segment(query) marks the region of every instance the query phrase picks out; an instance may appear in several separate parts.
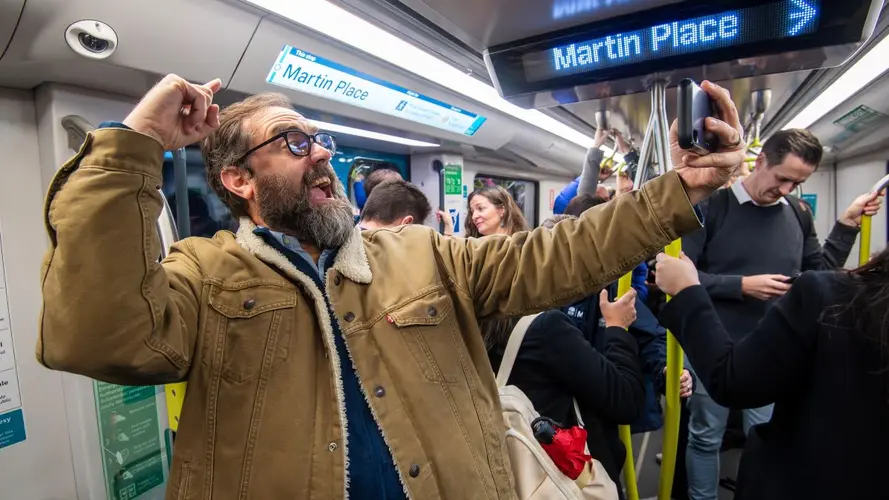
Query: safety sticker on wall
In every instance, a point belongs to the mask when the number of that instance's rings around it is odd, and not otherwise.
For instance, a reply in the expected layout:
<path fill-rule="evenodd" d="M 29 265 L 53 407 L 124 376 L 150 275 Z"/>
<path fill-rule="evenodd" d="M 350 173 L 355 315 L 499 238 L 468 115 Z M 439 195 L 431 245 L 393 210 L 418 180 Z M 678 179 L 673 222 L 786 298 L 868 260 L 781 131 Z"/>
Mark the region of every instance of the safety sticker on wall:
<path fill-rule="evenodd" d="M 3 252 L 3 240 L 2 227 L 0 227 L 0 449 L 16 444 L 25 440 L 26 436 L 19 380 L 17 371 L 9 309 L 8 279 L 5 270 L 5 260 Z"/>

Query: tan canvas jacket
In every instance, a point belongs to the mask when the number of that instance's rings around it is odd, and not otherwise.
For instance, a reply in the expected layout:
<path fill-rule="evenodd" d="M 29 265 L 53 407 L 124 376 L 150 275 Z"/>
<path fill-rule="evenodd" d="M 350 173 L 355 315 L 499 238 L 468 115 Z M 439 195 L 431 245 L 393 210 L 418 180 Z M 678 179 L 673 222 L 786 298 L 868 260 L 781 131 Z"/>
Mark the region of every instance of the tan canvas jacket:
<path fill-rule="evenodd" d="M 51 242 L 42 275 L 44 300 L 37 355 L 43 365 L 116 384 L 151 385 L 187 380 L 189 384 L 176 443 L 168 499 L 344 499 L 348 493 L 347 435 L 340 369 L 324 295 L 328 296 L 377 424 L 381 428 L 409 498 L 464 500 L 514 497 L 496 386 L 477 323 L 483 318 L 525 315 L 571 302 L 595 292 L 680 235 L 701 227 L 678 176 L 672 172 L 645 185 L 642 189 L 586 212 L 582 218 L 510 237 L 467 239 L 445 237 L 422 225 L 355 233 L 337 254 L 323 290 L 253 232 L 253 223 L 244 219 L 237 235 L 222 231 L 213 238 L 191 238 L 178 242 L 163 265 L 156 263 L 160 250 L 154 224 L 161 210 L 162 147 L 151 138 L 125 129 L 103 129 L 90 133 L 80 151 L 57 173 L 46 200 L 46 222 Z"/>

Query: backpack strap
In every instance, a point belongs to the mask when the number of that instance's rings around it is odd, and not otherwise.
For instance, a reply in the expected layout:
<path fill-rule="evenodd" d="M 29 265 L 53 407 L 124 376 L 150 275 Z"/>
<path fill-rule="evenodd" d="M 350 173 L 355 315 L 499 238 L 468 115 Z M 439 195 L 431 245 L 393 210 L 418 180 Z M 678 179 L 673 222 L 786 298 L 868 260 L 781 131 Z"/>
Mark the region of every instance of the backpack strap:
<path fill-rule="evenodd" d="M 514 364 L 516 360 L 518 352 L 526 333 L 530 325 L 539 314 L 535 314 L 522 317 L 511 332 L 496 378 L 498 388 L 502 388 L 506 386 Z"/>
<path fill-rule="evenodd" d="M 506 386 L 513 367 L 516 360 L 519 349 L 526 334 L 531 324 L 539 315 L 539 313 L 522 317 L 511 332 L 500 366 L 497 373 L 496 378 L 498 388 L 502 388 Z M 578 427 L 584 427 L 584 422 L 576 399 L 573 399 L 573 407 Z"/>
<path fill-rule="evenodd" d="M 786 195 L 785 197 L 788 201 L 801 227 L 803 233 L 804 241 L 812 234 L 814 226 L 814 221 L 810 210 L 801 199 L 793 195 Z"/>

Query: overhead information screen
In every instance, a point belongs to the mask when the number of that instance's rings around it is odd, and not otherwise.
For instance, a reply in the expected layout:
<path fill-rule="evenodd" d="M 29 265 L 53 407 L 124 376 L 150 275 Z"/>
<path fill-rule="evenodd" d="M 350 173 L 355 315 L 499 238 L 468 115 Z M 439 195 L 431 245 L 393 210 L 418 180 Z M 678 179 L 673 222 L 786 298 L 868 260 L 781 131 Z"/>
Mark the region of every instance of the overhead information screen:
<path fill-rule="evenodd" d="M 284 46 L 272 66 L 267 77 L 267 82 L 273 84 L 359 107 L 459 134 L 473 136 L 486 121 L 485 117 L 418 93 L 291 46 Z"/>
<path fill-rule="evenodd" d="M 563 89 L 579 85 L 630 78 L 692 66 L 707 66 L 746 58 L 776 54 L 791 54 L 764 71 L 761 63 L 758 69 L 760 74 L 801 69 L 827 61 L 821 48 L 861 42 L 870 35 L 881 3 L 864 0 L 782 0 L 774 1 L 729 0 L 708 2 L 686 2 L 650 10 L 488 49 L 485 54 L 487 64 L 503 97 Z M 724 75 L 731 78 L 750 76 L 741 72 Z"/>
<path fill-rule="evenodd" d="M 658 24 L 629 32 L 611 34 L 594 39 L 565 45 L 527 54 L 523 58 L 523 64 L 528 81 L 538 81 L 555 76 L 573 74 L 630 64 L 636 64 L 669 57 L 758 42 L 810 34 L 816 31 L 820 2 L 816 0 L 791 0 L 671 22 Z"/>

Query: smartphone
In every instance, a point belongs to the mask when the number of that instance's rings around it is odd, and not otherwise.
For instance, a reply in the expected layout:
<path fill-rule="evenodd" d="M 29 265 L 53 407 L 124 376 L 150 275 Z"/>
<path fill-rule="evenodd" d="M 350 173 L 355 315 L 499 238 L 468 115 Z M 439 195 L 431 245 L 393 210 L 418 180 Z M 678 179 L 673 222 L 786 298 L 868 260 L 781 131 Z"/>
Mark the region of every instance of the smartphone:
<path fill-rule="evenodd" d="M 795 280 L 800 277 L 802 273 L 798 272 L 795 273 L 790 277 L 786 280 L 785 279 L 785 283 L 789 284 L 793 284 Z"/>
<path fill-rule="evenodd" d="M 705 121 L 707 117 L 718 117 L 715 106 L 710 97 L 698 84 L 691 79 L 685 79 L 680 82 L 678 89 L 678 141 L 681 149 L 703 155 L 717 151 L 719 147 L 719 140 L 716 135 L 706 130 Z"/>

